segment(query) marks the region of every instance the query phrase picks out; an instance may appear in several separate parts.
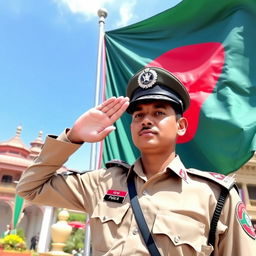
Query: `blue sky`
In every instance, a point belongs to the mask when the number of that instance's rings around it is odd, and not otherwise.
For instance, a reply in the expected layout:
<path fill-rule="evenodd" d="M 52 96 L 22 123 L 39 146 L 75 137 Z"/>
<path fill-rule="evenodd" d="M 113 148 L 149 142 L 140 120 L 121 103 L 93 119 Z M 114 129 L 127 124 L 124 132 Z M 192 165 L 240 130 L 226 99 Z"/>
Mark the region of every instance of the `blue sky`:
<path fill-rule="evenodd" d="M 38 1 L 32 0 L 0 0 L 0 86 L 1 90 L 0 99 L 0 142 L 8 140 L 15 135 L 17 126 L 21 125 L 23 129 L 21 136 L 24 143 L 29 147 L 31 142 L 38 136 L 38 132 L 43 130 L 43 140 L 47 134 L 59 134 L 67 127 L 71 126 L 77 117 L 89 108 L 93 107 L 96 76 L 96 67 L 98 43 L 98 21 L 97 10 L 101 7 L 108 9 L 108 14 L 105 27 L 106 31 L 129 25 L 150 17 L 175 5 L 180 0 L 149 0 L 145 1 L 139 0 L 49 0 Z M 82 170 L 89 168 L 90 145 L 86 144 L 66 162 L 66 167 Z"/>

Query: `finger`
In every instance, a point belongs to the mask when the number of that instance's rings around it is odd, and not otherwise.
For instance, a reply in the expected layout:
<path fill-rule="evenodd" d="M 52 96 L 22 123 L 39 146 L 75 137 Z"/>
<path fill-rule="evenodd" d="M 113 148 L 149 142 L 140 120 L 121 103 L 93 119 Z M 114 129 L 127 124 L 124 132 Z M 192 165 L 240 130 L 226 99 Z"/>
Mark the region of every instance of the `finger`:
<path fill-rule="evenodd" d="M 98 133 L 98 138 L 99 140 L 97 141 L 101 141 L 102 140 L 106 138 L 104 137 L 107 137 L 110 133 L 116 129 L 117 128 L 113 126 L 109 126 L 107 127 L 102 131 Z"/>
<path fill-rule="evenodd" d="M 121 106 L 110 118 L 112 123 L 113 123 L 121 117 L 128 107 L 129 106 L 129 102 L 127 101 L 125 101 Z"/>
<path fill-rule="evenodd" d="M 111 104 L 111 107 L 105 109 L 105 114 L 109 117 L 110 117 L 121 108 L 124 103 L 127 102 L 127 98 L 121 97 L 117 99 L 115 103 L 116 104 Z"/>
<path fill-rule="evenodd" d="M 105 113 L 109 116 L 110 116 L 112 111 L 113 111 L 113 108 L 116 108 L 117 105 L 121 103 L 120 102 L 125 98 L 122 96 L 117 98 L 116 98 L 112 101 L 107 104 L 106 104 L 102 107 L 101 111 Z"/>
<path fill-rule="evenodd" d="M 105 112 L 106 107 L 108 110 L 110 104 L 110 108 L 111 106 L 111 105 L 115 104 L 115 103 L 117 99 L 116 97 L 112 97 L 108 99 L 103 102 L 98 106 L 95 108 L 104 112 Z"/>

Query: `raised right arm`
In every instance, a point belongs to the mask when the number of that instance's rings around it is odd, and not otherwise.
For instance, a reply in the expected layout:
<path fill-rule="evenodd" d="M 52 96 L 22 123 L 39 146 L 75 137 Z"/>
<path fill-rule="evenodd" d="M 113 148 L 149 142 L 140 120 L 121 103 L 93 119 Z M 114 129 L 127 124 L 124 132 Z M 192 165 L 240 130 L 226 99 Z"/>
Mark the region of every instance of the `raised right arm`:
<path fill-rule="evenodd" d="M 51 205 L 57 207 L 63 207 L 84 210 L 85 205 L 88 205 L 90 194 L 93 190 L 94 182 L 91 181 L 87 183 L 87 179 L 89 179 L 89 175 L 83 175 L 83 179 L 80 175 L 63 175 L 56 172 L 68 160 L 69 156 L 77 150 L 83 142 L 96 142 L 104 139 L 110 132 L 114 130 L 113 124 L 125 111 L 129 104 L 129 99 L 122 97 L 117 98 L 113 97 L 105 101 L 97 107 L 93 108 L 86 112 L 77 119 L 73 127 L 66 133 L 57 138 L 48 136 L 40 154 L 34 162 L 23 174 L 17 186 L 17 193 L 22 197 L 30 201 L 47 205 Z"/>
<path fill-rule="evenodd" d="M 84 208 L 87 203 L 86 193 L 83 190 L 83 182 L 80 178 L 80 176 L 68 176 L 55 172 L 61 168 L 68 159 L 70 155 L 76 151 L 81 145 L 65 142 L 52 137 L 48 136 L 41 152 L 32 165 L 28 167 L 26 171 L 23 174 L 17 186 L 16 190 L 19 195 L 29 201 L 36 203 L 58 207 L 63 207 L 81 210 L 85 210 Z"/>

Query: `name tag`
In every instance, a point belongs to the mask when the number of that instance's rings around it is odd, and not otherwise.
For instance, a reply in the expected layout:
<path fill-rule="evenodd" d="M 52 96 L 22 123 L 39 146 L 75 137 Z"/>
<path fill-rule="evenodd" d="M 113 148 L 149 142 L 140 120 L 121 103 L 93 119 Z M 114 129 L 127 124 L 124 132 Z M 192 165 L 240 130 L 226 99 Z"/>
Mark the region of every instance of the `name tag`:
<path fill-rule="evenodd" d="M 122 203 L 123 203 L 123 200 L 124 202 L 126 195 L 127 197 L 127 193 L 126 191 L 112 190 L 108 190 L 106 195 L 104 196 L 104 200 L 113 202 Z"/>

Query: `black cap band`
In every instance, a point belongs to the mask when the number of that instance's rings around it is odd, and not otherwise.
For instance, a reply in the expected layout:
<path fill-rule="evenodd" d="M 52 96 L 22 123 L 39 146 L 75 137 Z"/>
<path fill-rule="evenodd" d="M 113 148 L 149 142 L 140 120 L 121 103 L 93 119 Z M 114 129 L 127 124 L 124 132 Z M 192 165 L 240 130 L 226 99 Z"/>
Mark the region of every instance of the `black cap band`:
<path fill-rule="evenodd" d="M 131 98 L 129 108 L 128 106 L 127 112 L 131 114 L 134 110 L 134 109 L 137 104 L 151 100 L 163 100 L 168 101 L 174 105 L 175 110 L 182 114 L 183 110 L 183 105 L 182 101 L 179 96 L 179 95 L 169 88 L 163 85 L 156 84 L 152 87 L 147 89 L 146 90 L 140 87 L 137 88 L 134 92 Z"/>

